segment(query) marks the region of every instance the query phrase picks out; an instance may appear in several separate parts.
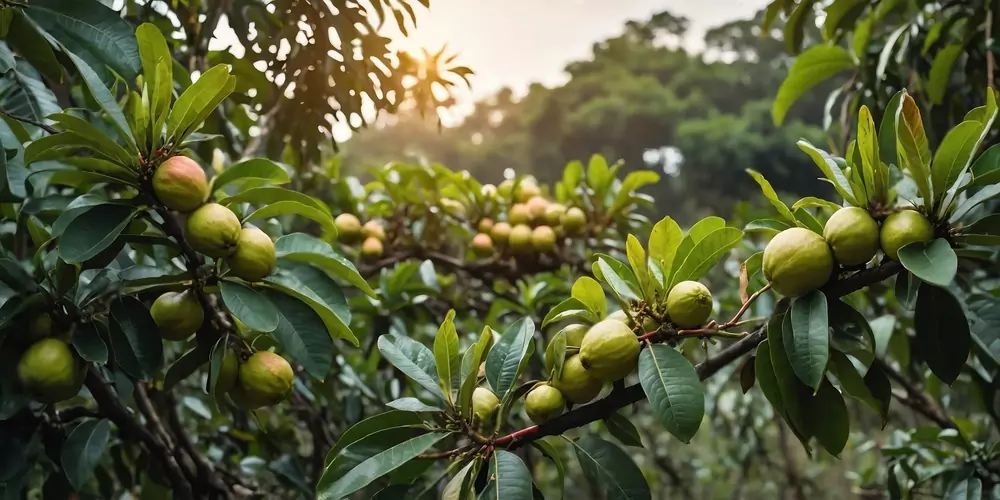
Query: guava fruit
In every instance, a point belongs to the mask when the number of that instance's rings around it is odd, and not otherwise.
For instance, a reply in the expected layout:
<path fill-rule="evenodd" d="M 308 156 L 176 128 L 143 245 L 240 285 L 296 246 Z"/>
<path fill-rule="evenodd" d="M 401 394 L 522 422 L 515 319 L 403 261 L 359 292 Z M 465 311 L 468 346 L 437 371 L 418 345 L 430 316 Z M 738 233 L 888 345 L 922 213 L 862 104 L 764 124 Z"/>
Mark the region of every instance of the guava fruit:
<path fill-rule="evenodd" d="M 586 227 L 587 221 L 586 215 L 583 210 L 577 207 L 570 207 L 566 212 L 561 221 L 563 227 L 569 235 L 578 234 Z"/>
<path fill-rule="evenodd" d="M 258 351 L 249 357 L 239 368 L 238 380 L 235 388 L 231 393 L 235 402 L 244 409 L 254 409 L 279 403 L 287 397 L 292 390 L 294 381 L 294 373 L 289 363 L 283 357 L 268 351 Z"/>
<path fill-rule="evenodd" d="M 516 197 L 516 202 L 525 203 L 533 197 L 541 195 L 541 190 L 534 180 L 526 178 L 518 186 Z"/>
<path fill-rule="evenodd" d="M 247 281 L 259 281 L 273 272 L 276 265 L 276 258 L 275 247 L 269 236 L 258 228 L 250 226 L 241 230 L 236 252 L 226 258 L 232 274 Z"/>
<path fill-rule="evenodd" d="M 879 225 L 865 209 L 857 207 L 845 207 L 836 211 L 827 222 L 823 231 L 823 237 L 831 248 L 836 262 L 846 266 L 854 266 L 867 263 L 874 257 L 879 248 Z"/>
<path fill-rule="evenodd" d="M 490 232 L 493 241 L 498 244 L 503 245 L 507 243 L 512 229 L 510 225 L 506 222 L 496 222 L 493 226 Z"/>
<path fill-rule="evenodd" d="M 165 292 L 156 299 L 150 309 L 150 313 L 162 336 L 165 340 L 178 341 L 184 340 L 197 332 L 204 322 L 204 309 L 193 291 L 186 290 L 181 292 Z"/>
<path fill-rule="evenodd" d="M 532 237 L 533 233 L 531 227 L 525 224 L 520 224 L 515 226 L 511 229 L 508 241 L 508 244 L 511 250 L 516 254 L 525 254 L 531 251 L 532 247 Z"/>
<path fill-rule="evenodd" d="M 153 174 L 152 185 L 155 196 L 164 205 L 170 209 L 185 213 L 193 211 L 203 204 L 209 196 L 209 185 L 204 170 L 195 161 L 183 156 L 173 156 L 161 164 Z"/>
<path fill-rule="evenodd" d="M 511 197 L 514 185 L 514 180 L 510 179 L 506 179 L 500 183 L 497 187 L 497 192 L 501 197 L 505 198 L 509 198 Z"/>
<path fill-rule="evenodd" d="M 39 402 L 52 403 L 71 398 L 77 394 L 83 382 L 84 374 L 69 345 L 61 340 L 53 338 L 45 338 L 30 345 L 21 356 L 17 366 L 18 381 L 24 390 Z"/>
<path fill-rule="evenodd" d="M 908 244 L 915 242 L 930 242 L 934 237 L 934 230 L 929 220 L 922 214 L 914 210 L 902 210 L 888 216 L 883 222 L 879 237 L 882 250 L 890 259 L 898 261 L 898 250 Z"/>
<path fill-rule="evenodd" d="M 186 234 L 188 241 L 193 249 L 212 258 L 222 258 L 231 255 L 236 251 L 242 227 L 240 221 L 230 209 L 215 203 L 208 203 L 203 205 L 190 214 L 186 226 Z"/>
<path fill-rule="evenodd" d="M 489 389 L 482 387 L 475 387 L 472 397 L 473 417 L 480 430 L 484 430 L 494 424 L 494 420 L 500 403 L 499 398 Z"/>
<path fill-rule="evenodd" d="M 362 235 L 362 226 L 359 220 L 355 215 L 348 213 L 340 213 L 335 219 L 335 224 L 338 230 L 338 240 L 346 244 L 354 243 L 360 240 Z"/>
<path fill-rule="evenodd" d="M 550 203 L 544 198 L 540 196 L 534 196 L 527 201 L 526 205 L 532 221 L 540 221 L 544 218 L 546 210 Z"/>
<path fill-rule="evenodd" d="M 494 251 L 493 242 L 489 235 L 484 233 L 479 233 L 474 236 L 471 245 L 474 254 L 480 257 L 487 257 L 492 255 Z"/>
<path fill-rule="evenodd" d="M 763 273 L 775 291 L 784 296 L 795 297 L 803 295 L 819 288 L 829 280 L 834 267 L 833 253 L 825 240 L 813 231 L 803 228 L 790 228 L 779 233 L 766 246 L 763 256 Z"/>
<path fill-rule="evenodd" d="M 514 226 L 522 224 L 529 224 L 532 218 L 530 210 L 526 204 L 518 203 L 512 206 L 509 211 L 508 216 L 509 223 Z"/>
<path fill-rule="evenodd" d="M 545 208 L 544 221 L 548 226 L 559 226 L 562 222 L 563 217 L 566 213 L 566 207 L 559 203 L 551 203 Z"/>
<path fill-rule="evenodd" d="M 546 383 L 542 383 L 535 386 L 527 395 L 525 399 L 525 411 L 530 420 L 537 424 L 542 424 L 549 421 L 562 414 L 565 408 L 565 401 L 562 393 L 557 389 Z"/>
<path fill-rule="evenodd" d="M 580 355 L 575 355 L 566 359 L 563 365 L 561 376 L 552 381 L 552 386 L 559 390 L 568 401 L 577 404 L 587 403 L 595 398 L 601 391 L 604 383 L 593 377 L 589 371 L 582 364 Z"/>
<path fill-rule="evenodd" d="M 566 336 L 566 342 L 567 346 L 574 346 L 579 347 L 581 344 L 584 336 L 589 329 L 588 325 L 580 324 L 574 324 L 566 326 L 562 330 Z"/>
<path fill-rule="evenodd" d="M 219 393 L 227 393 L 234 389 L 238 380 L 240 366 L 239 361 L 239 357 L 233 349 L 229 347 L 224 354 L 218 375 L 218 381 L 216 385 L 216 391 Z"/>
<path fill-rule="evenodd" d="M 372 237 L 368 237 L 364 241 L 361 248 L 361 254 L 364 259 L 369 260 L 374 260 L 379 258 L 383 255 L 384 249 L 382 242 L 376 238 Z"/>
<path fill-rule="evenodd" d="M 51 336 L 54 328 L 53 324 L 53 320 L 50 314 L 46 313 L 40 313 L 32 319 L 29 325 L 29 334 L 31 339 L 36 340 Z"/>
<path fill-rule="evenodd" d="M 682 281 L 674 286 L 668 294 L 666 301 L 666 311 L 672 322 L 680 328 L 695 328 L 703 324 L 711 314 L 713 305 L 712 295 L 705 285 L 695 281 Z"/>
<path fill-rule="evenodd" d="M 537 227 L 532 231 L 531 240 L 532 247 L 539 252 L 545 253 L 553 251 L 556 247 L 556 235 L 554 231 L 551 227 L 543 225 Z"/>
<path fill-rule="evenodd" d="M 477 226 L 477 228 L 480 233 L 484 233 L 489 234 L 492 230 L 494 226 L 494 221 L 488 217 L 480 220 Z"/>
<path fill-rule="evenodd" d="M 368 220 L 363 226 L 362 230 L 365 237 L 373 237 L 382 242 L 386 241 L 386 234 L 382 224 L 375 220 Z"/>
<path fill-rule="evenodd" d="M 630 327 L 630 328 L 634 326 L 634 323 L 627 313 L 624 310 L 620 309 L 611 313 L 606 316 L 605 320 L 613 320 L 618 321 L 625 324 Z"/>
<path fill-rule="evenodd" d="M 592 326 L 584 336 L 579 354 L 582 364 L 594 378 L 603 382 L 612 382 L 622 379 L 634 370 L 637 365 L 639 352 L 641 347 L 637 337 L 625 323 L 611 319 L 606 319 Z"/>

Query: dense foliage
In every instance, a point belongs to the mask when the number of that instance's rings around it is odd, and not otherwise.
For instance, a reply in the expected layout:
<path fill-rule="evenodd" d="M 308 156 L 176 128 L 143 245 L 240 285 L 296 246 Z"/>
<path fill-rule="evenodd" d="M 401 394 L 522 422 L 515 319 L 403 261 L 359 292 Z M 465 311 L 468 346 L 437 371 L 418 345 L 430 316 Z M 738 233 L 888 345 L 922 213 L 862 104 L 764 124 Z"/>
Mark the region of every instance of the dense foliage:
<path fill-rule="evenodd" d="M 852 496 L 979 498 L 999 496 L 1000 307 L 995 248 L 1000 242 L 1000 146 L 992 145 L 998 111 L 995 91 L 975 76 L 955 85 L 958 121 L 938 120 L 921 86 L 865 84 L 889 97 L 849 107 L 825 146 L 819 102 L 796 104 L 798 125 L 774 128 L 769 112 L 779 119 L 807 87 L 798 73 L 816 52 L 842 52 L 843 32 L 878 28 L 906 10 L 891 2 L 829 2 L 824 30 L 811 30 L 802 18 L 819 3 L 780 2 L 756 18 L 709 31 L 707 54 L 689 54 L 660 42 L 684 34 L 686 21 L 666 13 L 628 24 L 623 35 L 595 45 L 593 59 L 572 63 L 565 86 L 534 89 L 518 101 L 504 91 L 457 127 L 428 135 L 405 113 L 397 124 L 353 138 L 344 156 L 331 156 L 331 119 L 363 125 L 363 108 L 429 114 L 449 101 L 429 89 L 457 85 L 470 71 L 438 53 L 423 61 L 389 53 L 378 25 L 413 23 L 410 2 L 252 2 L 126 4 L 120 12 L 95 2 L 0 2 L 0 187 L 0 498 L 492 498 L 842 498 Z M 246 56 L 208 49 L 215 27 L 225 13 Z M 678 170 L 641 168 L 652 153 L 673 146 L 684 156 Z M 751 191 L 759 218 L 719 218 Z M 757 25 L 780 22 L 785 11 L 784 42 L 759 36 Z M 412 141 L 425 141 L 417 158 L 358 171 L 365 162 L 405 159 Z M 678 217 L 649 217 L 675 203 Z M 913 20 L 933 32 L 941 18 Z M 868 95 L 855 77 L 845 91 Z M 797 60 L 782 54 L 809 45 Z M 709 63 L 712 50 L 730 58 Z"/>

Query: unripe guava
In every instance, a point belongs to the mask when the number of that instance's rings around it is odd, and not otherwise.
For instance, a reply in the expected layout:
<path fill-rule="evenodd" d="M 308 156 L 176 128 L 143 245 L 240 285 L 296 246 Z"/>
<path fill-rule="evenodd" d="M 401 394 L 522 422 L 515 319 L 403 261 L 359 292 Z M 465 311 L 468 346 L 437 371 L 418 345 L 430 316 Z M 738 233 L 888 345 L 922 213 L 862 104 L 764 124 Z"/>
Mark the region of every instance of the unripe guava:
<path fill-rule="evenodd" d="M 474 236 L 471 245 L 474 254 L 480 257 L 487 257 L 492 255 L 494 251 L 493 242 L 489 235 L 484 233 L 479 233 Z"/>
<path fill-rule="evenodd" d="M 922 214 L 914 210 L 902 210 L 888 216 L 883 222 L 880 234 L 880 242 L 882 250 L 890 258 L 898 261 L 898 250 L 908 244 L 915 242 L 930 242 L 934 237 L 934 230 L 928 219 Z"/>
<path fill-rule="evenodd" d="M 520 224 L 515 226 L 511 229 L 508 241 L 508 245 L 513 252 L 517 254 L 524 254 L 530 252 L 532 248 L 532 231 L 531 227 L 525 224 Z"/>
<path fill-rule="evenodd" d="M 490 232 L 490 235 L 495 243 L 502 245 L 507 244 L 512 228 L 507 222 L 496 222 Z"/>
<path fill-rule="evenodd" d="M 550 385 L 543 383 L 534 387 L 527 395 L 525 399 L 525 411 L 530 420 L 537 424 L 542 424 L 549 421 L 562 414 L 565 408 L 565 401 L 562 393 Z"/>
<path fill-rule="evenodd" d="M 365 237 L 374 237 L 383 243 L 386 239 L 386 234 L 384 229 L 378 221 L 374 220 L 370 220 L 365 223 L 362 230 Z"/>
<path fill-rule="evenodd" d="M 229 392 L 235 388 L 238 380 L 240 365 L 238 356 L 232 348 L 228 348 L 224 354 L 218 374 L 218 380 L 216 384 L 216 391 L 221 394 Z"/>
<path fill-rule="evenodd" d="M 552 382 L 552 386 L 559 390 L 568 401 L 577 404 L 587 403 L 595 398 L 601 391 L 604 383 L 593 377 L 589 371 L 584 368 L 579 355 L 575 355 L 566 359 L 563 365 L 561 376 Z"/>
<path fill-rule="evenodd" d="M 625 324 L 630 327 L 630 328 L 634 326 L 634 322 L 624 310 L 620 309 L 607 315 L 605 319 L 618 321 Z"/>
<path fill-rule="evenodd" d="M 497 188 L 497 191 L 500 196 L 504 198 L 509 198 L 511 197 L 514 185 L 514 180 L 510 179 L 505 179 L 507 180 L 502 181 Z"/>
<path fill-rule="evenodd" d="M 247 281 L 259 281 L 273 272 L 276 265 L 276 256 L 274 244 L 266 233 L 255 227 L 248 227 L 241 230 L 237 251 L 225 259 L 232 273 L 232 274 Z"/>
<path fill-rule="evenodd" d="M 713 305 L 712 295 L 705 285 L 695 281 L 682 281 L 674 286 L 667 295 L 666 308 L 667 314 L 675 325 L 681 328 L 694 328 L 703 324 L 711 314 Z"/>
<path fill-rule="evenodd" d="M 440 201 L 441 208 L 447 213 L 456 218 L 464 218 L 466 214 L 466 206 L 457 200 L 449 198 L 442 198 Z"/>
<path fill-rule="evenodd" d="M 822 237 L 811 230 L 797 227 L 784 230 L 774 237 L 766 246 L 763 257 L 763 273 L 776 292 L 784 296 L 795 297 L 803 295 L 819 288 L 827 282 L 834 268 L 834 259 L 830 247 Z"/>
<path fill-rule="evenodd" d="M 53 321 L 51 315 L 47 313 L 40 313 L 31 320 L 29 327 L 29 334 L 31 339 L 36 340 L 52 336 L 53 331 Z"/>
<path fill-rule="evenodd" d="M 279 355 L 266 351 L 259 351 L 250 356 L 239 368 L 238 382 L 233 392 L 233 398 L 239 406 L 245 409 L 254 409 L 279 403 L 287 397 L 292 390 L 294 381 L 294 373 L 289 363 Z"/>
<path fill-rule="evenodd" d="M 515 226 L 521 224 L 529 224 L 532 218 L 530 210 L 526 204 L 518 203 L 512 206 L 508 214 L 508 219 L 510 224 Z"/>
<path fill-rule="evenodd" d="M 477 228 L 480 233 L 487 233 L 487 234 L 491 232 L 494 226 L 494 221 L 488 217 L 480 220 L 478 224 Z"/>
<path fill-rule="evenodd" d="M 541 191 L 536 182 L 532 179 L 526 177 L 519 185 L 517 190 L 516 201 L 521 203 L 525 203 L 533 197 L 541 195 Z"/>
<path fill-rule="evenodd" d="M 558 226 L 561 224 L 563 217 L 566 213 L 566 207 L 559 203 L 551 203 L 545 208 L 544 221 L 548 226 Z"/>
<path fill-rule="evenodd" d="M 586 227 L 587 221 L 586 215 L 583 210 L 577 207 L 570 207 L 562 218 L 562 225 L 568 234 L 578 234 Z"/>
<path fill-rule="evenodd" d="M 196 333 L 204 321 L 204 310 L 198 299 L 192 291 L 186 290 L 182 292 L 166 292 L 156 299 L 150 309 L 150 314 L 160 330 L 161 336 L 166 340 L 179 341 L 184 340 Z"/>
<path fill-rule="evenodd" d="M 537 227 L 532 231 L 531 240 L 532 247 L 539 252 L 545 253 L 553 251 L 556 247 L 556 235 L 554 231 L 551 227 L 542 225 Z"/>
<path fill-rule="evenodd" d="M 209 196 L 209 185 L 204 171 L 195 161 L 183 156 L 173 156 L 161 164 L 156 170 L 153 176 L 152 185 L 156 197 L 162 204 L 171 209 L 182 212 L 190 212 L 202 205 Z"/>
<path fill-rule="evenodd" d="M 823 236 L 831 248 L 836 261 L 842 265 L 853 266 L 864 264 L 870 261 L 875 255 L 879 248 L 879 225 L 865 209 L 857 207 L 844 207 L 835 212 L 826 223 L 823 232 Z"/>
<path fill-rule="evenodd" d="M 484 184 L 481 188 L 481 193 L 484 198 L 488 199 L 492 199 L 496 198 L 498 191 L 496 186 L 492 184 Z"/>
<path fill-rule="evenodd" d="M 637 365 L 639 352 L 641 347 L 637 337 L 626 324 L 616 320 L 603 320 L 590 328 L 583 339 L 579 356 L 583 365 L 594 378 L 604 382 L 612 382 L 622 379 L 634 370 Z"/>
<path fill-rule="evenodd" d="M 17 366 L 17 377 L 22 388 L 36 400 L 45 403 L 52 403 L 71 398 L 77 394 L 82 384 L 84 374 L 71 349 L 65 342 L 54 338 L 45 338 L 34 343 L 22 354 Z"/>
<path fill-rule="evenodd" d="M 362 226 L 359 220 L 355 215 L 348 213 L 340 213 L 335 219 L 335 224 L 338 230 L 338 238 L 341 242 L 349 244 L 359 241 L 362 235 Z"/>
<path fill-rule="evenodd" d="M 480 429 L 485 429 L 493 425 L 494 421 L 500 402 L 498 397 L 489 389 L 482 387 L 475 387 L 472 397 L 473 416 L 474 422 L 478 425 Z"/>
<path fill-rule="evenodd" d="M 534 221 L 541 221 L 545 217 L 545 213 L 550 203 L 544 198 L 540 196 L 534 196 L 527 201 L 526 205 L 531 218 Z"/>
<path fill-rule="evenodd" d="M 209 203 L 202 206 L 190 214 L 186 226 L 186 233 L 188 241 L 193 249 L 212 258 L 222 258 L 231 255 L 236 251 L 242 227 L 240 221 L 230 209 L 215 203 Z"/>
<path fill-rule="evenodd" d="M 376 238 L 372 237 L 368 237 L 364 241 L 361 248 L 361 254 L 364 259 L 369 260 L 374 260 L 382 257 L 384 250 L 382 242 Z"/>
<path fill-rule="evenodd" d="M 567 346 L 574 346 L 579 347 L 582 343 L 583 338 L 589 329 L 588 325 L 580 324 L 571 324 L 561 330 L 565 333 Z"/>

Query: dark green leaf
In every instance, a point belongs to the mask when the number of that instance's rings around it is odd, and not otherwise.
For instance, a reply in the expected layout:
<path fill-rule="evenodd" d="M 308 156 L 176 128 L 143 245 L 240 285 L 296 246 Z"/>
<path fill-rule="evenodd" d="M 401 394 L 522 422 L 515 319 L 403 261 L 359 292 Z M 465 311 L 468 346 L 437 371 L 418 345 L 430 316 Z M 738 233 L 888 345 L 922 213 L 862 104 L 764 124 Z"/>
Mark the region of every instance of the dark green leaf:
<path fill-rule="evenodd" d="M 163 391 L 170 391 L 176 384 L 185 379 L 192 374 L 199 368 L 209 362 L 211 351 L 199 345 L 186 352 L 169 367 L 164 378 Z"/>
<path fill-rule="evenodd" d="M 322 271 L 305 264 L 285 261 L 281 258 L 278 263 L 278 271 L 266 278 L 264 282 L 266 287 L 296 298 L 307 304 L 321 319 L 332 337 L 346 340 L 356 346 L 359 342 L 348 326 L 350 314 L 346 304 L 346 298 L 339 286 Z"/>
<path fill-rule="evenodd" d="M 304 233 L 294 233 L 279 238 L 275 243 L 277 257 L 311 264 L 322 269 L 333 276 L 344 280 L 356 287 L 370 296 L 375 297 L 374 292 L 357 270 L 353 264 L 335 251 L 330 244 Z"/>
<path fill-rule="evenodd" d="M 433 348 L 437 372 L 442 391 L 448 402 L 452 403 L 452 379 L 458 377 L 461 367 L 461 360 L 459 356 L 459 338 L 454 324 L 455 310 L 450 310 L 440 327 L 435 338 Z"/>
<path fill-rule="evenodd" d="M 389 407 L 397 410 L 411 412 L 439 412 L 443 411 L 442 409 L 437 407 L 428 405 L 413 397 L 403 397 L 385 404 Z"/>
<path fill-rule="evenodd" d="M 874 333 L 865 316 L 842 300 L 828 302 L 829 322 L 832 329 L 831 346 L 836 350 L 852 356 L 867 369 L 873 363 L 876 344 Z"/>
<path fill-rule="evenodd" d="M 955 223 L 962 218 L 976 207 L 988 200 L 1000 195 L 1000 184 L 995 184 L 984 187 L 971 196 L 958 206 L 949 218 L 949 222 Z"/>
<path fill-rule="evenodd" d="M 982 153 L 975 161 L 971 169 L 974 177 L 972 185 L 979 187 L 1000 183 L 1000 144 L 995 144 Z"/>
<path fill-rule="evenodd" d="M 108 349 L 103 338 L 101 336 L 95 323 L 85 323 L 79 325 L 72 338 L 72 343 L 76 350 L 84 360 L 101 364 L 107 363 L 108 359 Z"/>
<path fill-rule="evenodd" d="M 947 485 L 943 500 L 979 500 L 983 498 L 983 489 L 982 480 L 971 472 L 971 467 L 970 470 L 958 470 L 951 482 Z"/>
<path fill-rule="evenodd" d="M 252 330 L 262 332 L 272 332 L 279 326 L 279 312 L 275 305 L 263 294 L 254 289 L 235 281 L 221 280 L 219 284 L 223 302 L 232 314 Z"/>
<path fill-rule="evenodd" d="M 783 218 L 787 222 L 795 224 L 796 220 L 791 211 L 785 203 L 781 201 L 776 192 L 768 181 L 758 172 L 751 169 L 747 169 L 747 173 L 758 183 L 765 197 Z"/>
<path fill-rule="evenodd" d="M 142 380 L 152 380 L 163 362 L 162 344 L 157 327 L 145 306 L 136 298 L 124 295 L 112 302 L 110 310 L 110 339 L 114 357 L 121 369 L 133 377 Z"/>
<path fill-rule="evenodd" d="M 898 115 L 899 108 L 904 91 L 900 90 L 891 98 L 887 106 L 880 125 L 878 134 L 879 142 L 879 154 L 882 162 L 888 165 L 898 165 L 897 146 L 896 121 L 894 118 Z"/>
<path fill-rule="evenodd" d="M 894 292 L 896 299 L 903 308 L 907 310 L 912 310 L 917 298 L 917 294 L 920 286 L 920 280 L 908 272 L 905 271 L 897 275 L 894 286 Z"/>
<path fill-rule="evenodd" d="M 864 382 L 873 398 L 879 402 L 879 411 L 882 421 L 883 429 L 888 422 L 889 408 L 892 397 L 892 389 L 890 381 L 884 371 L 877 365 L 873 365 L 868 371 L 864 378 Z"/>
<path fill-rule="evenodd" d="M 597 261 L 593 264 L 595 275 L 607 283 L 618 298 L 625 303 L 635 300 L 641 300 L 641 291 L 633 273 L 626 265 L 615 259 L 605 256 L 599 254 Z"/>
<path fill-rule="evenodd" d="M 359 464 L 335 481 L 327 485 L 321 478 L 317 493 L 317 500 L 339 500 L 361 489 L 370 484 L 376 479 L 402 466 L 450 434 L 445 432 L 430 432 L 400 443 L 372 456 Z"/>
<path fill-rule="evenodd" d="M 0 258 L 0 282 L 6 283 L 12 290 L 24 292 L 31 292 L 37 290 L 38 286 L 34 281 L 29 273 L 19 264 L 13 260 L 5 258 Z"/>
<path fill-rule="evenodd" d="M 534 323 L 528 318 L 523 318 L 510 326 L 501 334 L 500 338 L 487 357 L 485 369 L 487 380 L 499 398 L 503 400 L 509 391 L 515 384 L 523 367 L 523 361 L 533 340 L 534 330 Z"/>
<path fill-rule="evenodd" d="M 841 394 L 829 381 L 824 381 L 819 387 L 815 395 L 808 399 L 806 403 L 807 407 L 806 421 L 808 430 L 828 452 L 835 456 L 839 456 L 846 444 L 849 433 L 849 417 L 845 403 Z"/>
<path fill-rule="evenodd" d="M 954 279 L 957 273 L 958 263 L 957 256 L 948 241 L 943 238 L 939 238 L 929 243 L 918 242 L 910 243 L 899 249 L 899 262 L 914 275 L 925 282 L 943 287 L 947 287 Z"/>
<path fill-rule="evenodd" d="M 88 90 L 101 107 L 110 118 L 114 127 L 122 139 L 126 140 L 132 151 L 136 150 L 136 144 L 130 128 L 122 110 L 117 101 L 105 86 L 98 74 L 83 60 L 71 52 L 66 52 L 77 68 Z"/>
<path fill-rule="evenodd" d="M 228 66 L 224 64 L 219 64 L 205 72 L 179 96 L 172 109 L 167 120 L 167 136 L 179 142 L 195 131 L 220 102 L 231 93 L 235 85 L 235 78 L 231 76 Z M 213 184 L 216 190 L 222 186 Z"/>
<path fill-rule="evenodd" d="M 69 263 L 80 263 L 91 259 L 99 254 L 113 243 L 137 214 L 132 207 L 114 204 L 104 204 L 93 206 L 74 217 L 60 237 L 60 256 Z"/>
<path fill-rule="evenodd" d="M 62 69 L 51 46 L 44 36 L 39 32 L 39 28 L 19 9 L 11 8 L 13 16 L 10 22 L 8 35 L 5 39 L 16 51 L 49 79 L 58 83 L 62 83 Z"/>
<path fill-rule="evenodd" d="M 265 299 L 273 305 L 277 312 L 278 324 L 271 334 L 294 359 L 314 378 L 323 380 L 328 372 L 333 360 L 333 341 L 322 320 L 310 306 L 294 297 L 269 289 L 263 293 Z"/>
<path fill-rule="evenodd" d="M 409 338 L 395 335 L 381 335 L 377 342 L 378 349 L 385 358 L 405 375 L 443 401 L 448 400 L 444 396 L 438 383 L 433 353 L 425 346 Z"/>
<path fill-rule="evenodd" d="M 704 417 L 704 392 L 696 371 L 689 361 L 680 353 L 668 345 L 658 344 L 643 350 L 640 355 L 638 368 L 641 385 L 651 404 L 667 431 L 685 443 L 689 442 L 697 431 Z"/>
<path fill-rule="evenodd" d="M 609 417 L 603 420 L 608 429 L 609 433 L 621 442 L 623 445 L 642 448 L 643 446 L 638 430 L 633 423 L 619 412 L 615 412 Z"/>
<path fill-rule="evenodd" d="M 102 419 L 100 420 L 87 420 L 76 426 L 67 438 L 61 449 L 61 464 L 66 477 L 76 490 L 81 490 L 93 475 L 94 471 L 102 456 L 109 441 L 111 428 L 110 421 Z"/>
<path fill-rule="evenodd" d="M 527 468 L 518 456 L 508 451 L 498 450 L 490 458 L 490 480 L 485 489 L 480 496 L 481 499 L 528 500 L 533 499 L 532 486 L 532 477 Z"/>
<path fill-rule="evenodd" d="M 793 432 L 809 452 L 808 440 L 811 436 L 806 425 L 807 409 L 805 405 L 805 398 L 810 398 L 814 391 L 803 383 L 795 374 L 789 362 L 785 349 L 784 337 L 792 335 L 791 314 L 785 313 L 771 317 L 767 325 L 768 349 L 770 356 L 770 363 L 778 388 L 785 413 L 786 421 Z M 758 365 L 755 369 L 762 367 Z"/>
<path fill-rule="evenodd" d="M 254 211 L 244 218 L 244 222 L 259 219 L 266 219 L 282 215 L 296 215 L 304 217 L 314 221 L 322 227 L 324 237 L 331 239 L 336 237 L 337 231 L 334 221 L 329 213 L 309 205 L 303 204 L 296 201 L 279 201 L 265 206 Z"/>
<path fill-rule="evenodd" d="M 913 340 L 913 350 L 924 361 L 935 375 L 949 385 L 956 380 L 967 360 L 971 347 L 971 339 L 969 325 L 962 307 L 958 301 L 948 290 L 924 283 L 920 287 L 914 319 L 916 334 Z"/>
<path fill-rule="evenodd" d="M 798 298 L 792 303 L 791 318 L 792 332 L 786 332 L 783 338 L 785 351 L 794 373 L 808 386 L 817 389 L 824 376 L 829 355 L 829 320 L 826 295 L 819 291 L 815 291 L 807 295 Z"/>
<path fill-rule="evenodd" d="M 958 57 L 963 51 L 962 45 L 956 44 L 949 44 L 943 48 L 936 54 L 932 63 L 928 77 L 927 93 L 934 104 L 941 104 L 951 77 L 955 63 Z"/>
<path fill-rule="evenodd" d="M 257 205 L 265 205 L 280 202 L 294 202 L 312 207 L 327 214 L 331 213 L 329 207 L 321 201 L 309 195 L 288 189 L 276 186 L 264 186 L 248 189 L 232 196 L 220 199 L 219 203 L 228 206 L 235 203 L 251 203 Z"/>
<path fill-rule="evenodd" d="M 609 500 L 642 500 L 651 499 L 649 488 L 644 476 L 628 454 L 613 444 L 595 437 L 588 435 L 573 443 L 582 468 L 586 476 L 603 484 Z"/>
<path fill-rule="evenodd" d="M 400 427 L 420 427 L 422 422 L 420 417 L 412 413 L 403 411 L 391 411 L 380 413 L 358 422 L 346 430 L 328 453 L 324 463 L 328 465 L 340 451 L 369 435 L 382 430 Z"/>
<path fill-rule="evenodd" d="M 826 80 L 838 73 L 855 67 L 855 62 L 852 56 L 847 50 L 835 45 L 820 44 L 809 48 L 796 58 L 790 69 L 788 77 L 783 81 L 772 106 L 772 117 L 775 124 L 780 125 L 792 104 L 809 89 Z"/>

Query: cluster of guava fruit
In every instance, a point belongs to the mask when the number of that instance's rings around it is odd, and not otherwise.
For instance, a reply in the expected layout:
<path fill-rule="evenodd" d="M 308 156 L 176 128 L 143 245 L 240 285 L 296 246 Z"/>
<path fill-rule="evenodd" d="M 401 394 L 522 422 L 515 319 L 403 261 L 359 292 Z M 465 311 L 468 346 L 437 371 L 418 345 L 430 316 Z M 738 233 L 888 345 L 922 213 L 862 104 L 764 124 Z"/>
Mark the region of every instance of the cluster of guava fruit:
<path fill-rule="evenodd" d="M 476 228 L 478 232 L 472 239 L 471 248 L 475 256 L 483 258 L 493 256 L 498 248 L 506 249 L 515 256 L 533 253 L 549 253 L 557 249 L 559 237 L 581 234 L 587 225 L 587 217 L 584 211 L 578 207 L 567 207 L 560 203 L 550 201 L 544 197 L 541 189 L 533 178 L 528 177 L 515 186 L 514 180 L 505 180 L 496 189 L 491 185 L 484 186 L 483 192 L 496 199 L 499 205 L 510 206 L 506 213 L 494 218 L 484 217 L 479 220 Z"/>
<path fill-rule="evenodd" d="M 338 240 L 346 244 L 355 244 L 361 241 L 360 253 L 362 258 L 369 261 L 381 258 L 384 253 L 384 245 L 387 239 L 387 234 L 381 223 L 376 220 L 368 220 L 363 226 L 357 216 L 349 213 L 343 213 L 334 218 L 338 231 Z"/>
<path fill-rule="evenodd" d="M 903 246 L 917 242 L 930 242 L 935 236 L 933 225 L 922 213 L 912 209 L 905 209 L 894 212 L 879 223 L 867 210 L 857 207 L 844 207 L 835 212 L 827 222 L 821 235 L 808 229 L 797 227 L 781 231 L 766 246 L 763 256 L 763 273 L 775 291 L 782 295 L 793 297 L 804 295 L 825 285 L 830 279 L 838 265 L 846 267 L 862 266 L 873 260 L 880 250 L 890 259 L 898 261 L 898 252 Z"/>

